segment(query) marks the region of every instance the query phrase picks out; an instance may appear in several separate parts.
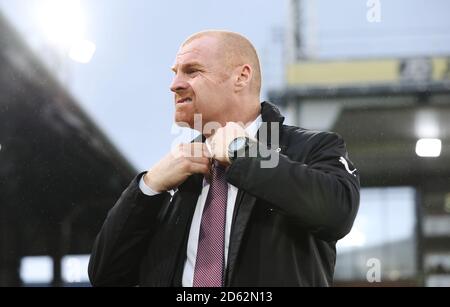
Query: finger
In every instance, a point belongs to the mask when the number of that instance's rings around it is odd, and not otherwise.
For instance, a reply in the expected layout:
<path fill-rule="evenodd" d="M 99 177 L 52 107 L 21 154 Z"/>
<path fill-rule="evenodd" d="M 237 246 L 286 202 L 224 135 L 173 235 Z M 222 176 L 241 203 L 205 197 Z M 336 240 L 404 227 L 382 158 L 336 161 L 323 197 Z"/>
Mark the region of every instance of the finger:
<path fill-rule="evenodd" d="M 204 143 L 196 143 L 195 145 L 197 149 L 198 147 L 200 151 L 201 149 L 202 156 L 205 157 L 211 158 L 212 156 L 209 150 L 207 145 Z"/>
<path fill-rule="evenodd" d="M 209 149 L 206 145 L 207 144 L 203 144 L 203 153 L 204 157 L 211 158 L 212 158 L 213 155 L 212 154 Z"/>
<path fill-rule="evenodd" d="M 195 163 L 191 163 L 190 166 L 190 173 L 200 173 L 205 175 L 209 174 L 210 170 L 210 164 Z"/>
<path fill-rule="evenodd" d="M 202 157 L 184 157 L 192 163 L 195 163 L 207 165 L 211 164 L 211 160 L 210 158 Z"/>
<path fill-rule="evenodd" d="M 204 143 L 195 142 L 193 143 L 187 144 L 183 147 L 183 151 L 185 154 L 185 156 L 194 157 L 206 157 L 211 158 L 212 156 L 207 147 Z"/>
<path fill-rule="evenodd" d="M 182 156 L 185 149 L 186 144 L 182 143 L 181 143 L 177 145 L 172 147 L 170 153 L 174 158 L 178 158 Z"/>
<path fill-rule="evenodd" d="M 203 155 L 202 143 L 194 142 L 195 143 L 190 143 L 185 145 L 183 149 L 184 156 L 189 157 L 202 157 Z"/>

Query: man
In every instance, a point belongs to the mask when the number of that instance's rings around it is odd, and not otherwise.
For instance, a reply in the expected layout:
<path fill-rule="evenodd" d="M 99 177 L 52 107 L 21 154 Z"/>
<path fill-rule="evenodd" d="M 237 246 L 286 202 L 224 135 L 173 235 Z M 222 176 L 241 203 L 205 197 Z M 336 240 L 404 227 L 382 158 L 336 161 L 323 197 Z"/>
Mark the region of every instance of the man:
<path fill-rule="evenodd" d="M 329 286 L 332 282 L 336 257 L 335 243 L 350 231 L 359 205 L 359 176 L 349 159 L 342 138 L 334 133 L 311 131 L 283 124 L 284 119 L 275 106 L 267 102 L 260 103 L 261 74 L 258 57 L 252 44 L 240 34 L 224 31 L 206 31 L 195 34 L 185 41 L 178 52 L 173 69 L 175 75 L 171 89 L 174 93 L 175 120 L 198 130 L 203 134 L 191 143 L 178 146 L 148 171 L 137 176 L 111 210 L 95 242 L 89 265 L 89 277 L 94 286 Z"/>

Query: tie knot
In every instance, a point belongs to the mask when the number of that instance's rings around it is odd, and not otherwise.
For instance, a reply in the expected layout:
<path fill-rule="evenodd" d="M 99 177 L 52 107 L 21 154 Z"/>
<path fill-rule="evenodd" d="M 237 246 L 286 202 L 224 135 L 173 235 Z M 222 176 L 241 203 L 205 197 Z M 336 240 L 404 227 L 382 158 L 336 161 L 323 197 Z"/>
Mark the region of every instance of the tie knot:
<path fill-rule="evenodd" d="M 211 171 L 212 179 L 215 180 L 215 179 L 224 180 L 225 176 L 225 167 L 218 162 L 220 161 L 214 160 L 213 161 Z"/>
<path fill-rule="evenodd" d="M 227 169 L 226 168 L 224 165 L 220 164 L 221 163 L 217 160 L 213 160 L 213 167 L 216 169 L 218 170 L 216 171 L 223 172 Z"/>
<path fill-rule="evenodd" d="M 224 166 L 220 164 L 218 160 L 213 159 L 213 166 L 216 168 L 224 169 Z"/>

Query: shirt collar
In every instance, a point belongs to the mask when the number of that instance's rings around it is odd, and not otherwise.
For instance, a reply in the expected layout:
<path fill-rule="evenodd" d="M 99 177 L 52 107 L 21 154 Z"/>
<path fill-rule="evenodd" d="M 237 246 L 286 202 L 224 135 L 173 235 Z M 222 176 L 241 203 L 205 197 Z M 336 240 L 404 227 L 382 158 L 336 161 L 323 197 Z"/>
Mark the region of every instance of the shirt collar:
<path fill-rule="evenodd" d="M 254 137 L 256 137 L 256 135 L 260 127 L 262 122 L 262 117 L 260 113 L 257 118 L 249 125 L 245 128 L 245 130 L 249 136 Z"/>

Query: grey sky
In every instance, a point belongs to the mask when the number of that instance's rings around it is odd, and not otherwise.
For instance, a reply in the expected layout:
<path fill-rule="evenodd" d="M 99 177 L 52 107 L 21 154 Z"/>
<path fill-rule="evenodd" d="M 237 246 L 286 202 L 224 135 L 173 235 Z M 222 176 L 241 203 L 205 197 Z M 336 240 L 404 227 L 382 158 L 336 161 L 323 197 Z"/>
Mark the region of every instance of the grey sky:
<path fill-rule="evenodd" d="M 92 61 L 85 65 L 73 63 L 67 64 L 70 78 L 66 85 L 84 108 L 132 163 L 139 169 L 146 169 L 162 157 L 170 148 L 171 142 L 178 135 L 171 133 L 173 104 L 169 86 L 172 76 L 170 68 L 179 45 L 187 36 L 197 31 L 210 28 L 228 29 L 242 33 L 253 41 L 261 57 L 265 84 L 264 89 L 282 84 L 282 45 L 274 39 L 275 29 L 285 29 L 287 13 L 287 0 L 232 0 L 222 1 L 200 0 L 189 1 L 173 0 L 161 1 L 139 0 L 80 0 L 87 15 L 88 30 L 87 38 L 97 43 L 97 51 Z M 365 0 L 325 1 L 307 1 L 305 33 L 310 53 L 319 58 L 366 57 L 380 57 L 410 55 L 450 55 L 450 0 L 415 1 L 399 0 L 382 0 L 381 23 L 369 23 L 366 18 L 367 8 Z M 34 9 L 40 0 L 0 0 L 0 9 L 24 35 L 30 43 L 39 35 L 33 22 Z"/>

